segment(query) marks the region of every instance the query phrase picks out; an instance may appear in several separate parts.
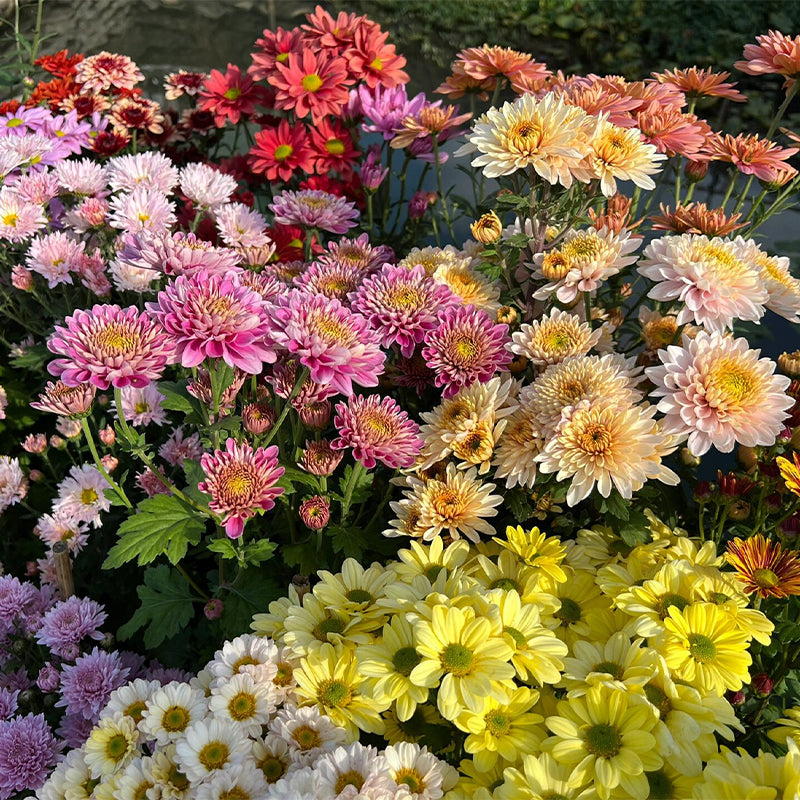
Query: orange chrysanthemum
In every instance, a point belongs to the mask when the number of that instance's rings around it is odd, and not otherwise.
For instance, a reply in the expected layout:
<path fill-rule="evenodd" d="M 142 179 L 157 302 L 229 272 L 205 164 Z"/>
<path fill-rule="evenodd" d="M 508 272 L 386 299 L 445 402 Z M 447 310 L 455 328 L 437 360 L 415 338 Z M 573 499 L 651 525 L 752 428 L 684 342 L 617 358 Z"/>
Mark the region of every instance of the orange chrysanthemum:
<path fill-rule="evenodd" d="M 746 223 L 737 223 L 742 214 L 734 214 L 728 217 L 723 208 L 709 209 L 705 203 L 696 203 L 692 202 L 684 206 L 679 203 L 673 212 L 669 206 L 660 205 L 661 214 L 651 217 L 654 230 L 667 230 L 681 234 L 685 233 L 702 234 L 710 237 L 717 236 L 727 236 L 740 228 L 745 227 Z"/>
<path fill-rule="evenodd" d="M 742 135 L 734 136 L 727 134 L 723 136 L 713 135 L 707 139 L 707 146 L 711 159 L 731 163 L 744 174 L 751 174 L 760 179 L 768 181 L 773 177 L 777 168 L 785 168 L 787 159 L 798 152 L 798 147 L 784 148 L 767 139 L 763 139 L 755 135 Z"/>
<path fill-rule="evenodd" d="M 694 66 L 688 69 L 682 69 L 666 70 L 662 73 L 652 72 L 652 76 L 658 83 L 676 86 L 689 97 L 722 97 L 737 102 L 746 102 L 746 97 L 735 88 L 736 83 L 728 83 L 724 82 L 731 76 L 729 72 L 714 72 L 711 68 L 705 69 L 699 69 Z"/>
<path fill-rule="evenodd" d="M 793 452 L 793 459 L 794 463 L 783 457 L 778 457 L 776 461 L 779 468 L 787 489 L 799 497 L 800 497 L 800 459 L 797 452 Z"/>
<path fill-rule="evenodd" d="M 726 560 L 736 569 L 736 577 L 743 585 L 743 591 L 748 594 L 756 592 L 760 598 L 771 596 L 782 598 L 800 594 L 800 565 L 795 554 L 783 549 L 779 543 L 766 539 L 760 533 L 746 540 L 736 538 L 727 545 Z"/>
<path fill-rule="evenodd" d="M 778 31 L 770 30 L 768 34 L 756 36 L 757 44 L 747 44 L 744 49 L 744 60 L 735 62 L 734 67 L 750 75 L 773 74 L 778 74 L 786 76 L 784 87 L 789 89 L 800 72 L 800 36 L 790 37 Z"/>

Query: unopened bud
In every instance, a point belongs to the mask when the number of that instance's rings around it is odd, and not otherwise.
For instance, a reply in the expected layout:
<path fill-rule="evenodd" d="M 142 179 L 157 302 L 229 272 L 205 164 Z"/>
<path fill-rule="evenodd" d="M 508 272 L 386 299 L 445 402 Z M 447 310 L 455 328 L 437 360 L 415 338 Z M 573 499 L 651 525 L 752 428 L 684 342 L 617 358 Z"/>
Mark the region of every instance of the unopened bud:
<path fill-rule="evenodd" d="M 302 407 L 299 411 L 299 416 L 304 425 L 311 428 L 324 429 L 328 424 L 330 420 L 332 408 L 329 401 L 325 400 L 318 402 L 309 404 Z"/>
<path fill-rule="evenodd" d="M 294 589 L 301 600 L 310 590 L 310 581 L 308 576 L 299 574 L 292 577 L 291 585 Z"/>
<path fill-rule="evenodd" d="M 682 447 L 679 453 L 679 457 L 682 464 L 691 467 L 696 467 L 701 463 L 701 459 L 693 454 L 691 452 L 687 447 Z"/>
<path fill-rule="evenodd" d="M 694 490 L 694 497 L 697 502 L 707 502 L 710 498 L 712 494 L 711 484 L 706 480 L 698 482 Z"/>
<path fill-rule="evenodd" d="M 782 353 L 778 358 L 778 367 L 784 374 L 792 378 L 796 378 L 800 377 L 800 349 L 790 353 L 786 352 Z"/>
<path fill-rule="evenodd" d="M 490 244 L 498 240 L 502 233 L 502 222 L 495 212 L 491 212 L 484 214 L 470 226 L 473 237 L 480 243 L 485 245 Z"/>
<path fill-rule="evenodd" d="M 690 183 L 696 183 L 704 179 L 709 169 L 709 165 L 708 161 L 690 161 L 692 160 L 686 162 L 685 175 Z"/>
<path fill-rule="evenodd" d="M 262 402 L 246 404 L 242 410 L 242 422 L 245 429 L 250 433 L 255 436 L 261 435 L 269 430 L 275 422 L 276 416 L 274 409 L 269 405 Z"/>
<path fill-rule="evenodd" d="M 40 670 L 37 677 L 36 683 L 40 690 L 46 693 L 53 692 L 58 688 L 60 680 L 60 672 L 51 664 L 47 662 Z"/>
<path fill-rule="evenodd" d="M 497 324 L 504 324 L 512 326 L 517 322 L 519 315 L 515 308 L 508 306 L 502 306 L 497 310 L 496 317 Z"/>
<path fill-rule="evenodd" d="M 114 445 L 116 441 L 116 434 L 114 430 L 111 426 L 107 426 L 99 431 L 99 437 L 104 445 L 109 446 L 109 447 Z"/>
<path fill-rule="evenodd" d="M 45 475 L 41 470 L 35 469 L 30 469 L 28 476 L 30 481 L 36 483 L 40 482 L 45 479 Z"/>
<path fill-rule="evenodd" d="M 328 524 L 330 517 L 330 502 L 328 498 L 318 495 L 313 495 L 302 502 L 299 509 L 300 516 L 304 524 L 311 530 L 320 530 Z"/>
<path fill-rule="evenodd" d="M 67 444 L 66 440 L 60 436 L 56 435 L 52 435 L 50 438 L 50 445 L 55 448 L 61 450 L 66 448 Z"/>
<path fill-rule="evenodd" d="M 745 693 L 741 690 L 736 691 L 728 691 L 725 696 L 729 703 L 734 706 L 741 706 L 745 701 Z"/>
<path fill-rule="evenodd" d="M 766 697 L 771 693 L 774 687 L 774 682 L 767 674 L 762 672 L 752 676 L 751 681 L 751 686 L 755 694 L 760 697 Z"/>
<path fill-rule="evenodd" d="M 728 517 L 733 521 L 742 521 L 748 518 L 750 513 L 751 508 L 750 503 L 741 499 L 736 499 L 730 506 L 728 512 Z"/>
<path fill-rule="evenodd" d="M 222 600 L 218 598 L 213 598 L 208 601 L 204 607 L 204 614 L 207 619 L 211 620 L 215 620 L 220 618 L 224 612 L 224 604 Z"/>
<path fill-rule="evenodd" d="M 526 357 L 519 355 L 515 355 L 509 365 L 509 370 L 512 374 L 516 375 L 524 372 L 528 365 L 528 361 Z"/>
<path fill-rule="evenodd" d="M 106 453 L 101 459 L 101 463 L 108 473 L 113 473 L 119 464 L 119 460 L 112 455 Z"/>

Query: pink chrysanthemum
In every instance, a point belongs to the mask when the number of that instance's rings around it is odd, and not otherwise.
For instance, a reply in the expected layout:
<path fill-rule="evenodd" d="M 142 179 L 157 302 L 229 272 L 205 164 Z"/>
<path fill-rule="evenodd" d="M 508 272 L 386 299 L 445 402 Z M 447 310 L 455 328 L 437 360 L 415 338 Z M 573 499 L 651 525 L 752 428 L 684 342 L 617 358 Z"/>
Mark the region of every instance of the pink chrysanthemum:
<path fill-rule="evenodd" d="M 74 240 L 61 231 L 35 237 L 31 243 L 26 258 L 26 263 L 29 269 L 45 277 L 50 288 L 66 283 L 71 284 L 72 278 L 69 273 L 78 266 L 78 257 L 83 251 L 86 244 Z"/>
<path fill-rule="evenodd" d="M 131 232 L 146 230 L 154 232 L 165 231 L 173 225 L 177 219 L 174 212 L 174 203 L 168 200 L 166 196 L 157 190 L 138 187 L 131 192 L 118 195 L 110 200 L 108 223 L 111 227 Z"/>
<path fill-rule="evenodd" d="M 265 449 L 260 447 L 254 449 L 245 441 L 239 446 L 233 438 L 227 438 L 225 451 L 217 450 L 212 454 L 204 454 L 200 462 L 208 480 L 199 484 L 198 488 L 212 497 L 209 506 L 211 510 L 223 516 L 223 523 L 228 537 L 235 539 L 241 536 L 246 520 L 254 516 L 258 510 L 268 510 L 274 507 L 275 499 L 283 493 L 283 488 L 276 485 L 285 470 L 278 466 L 278 448 L 274 446 Z"/>
<path fill-rule="evenodd" d="M 772 30 L 767 33 L 755 37 L 758 44 L 747 44 L 744 48 L 744 60 L 733 63 L 735 68 L 750 75 L 773 74 L 780 74 L 786 76 L 785 87 L 790 88 L 800 71 L 800 36 L 790 37 L 778 31 Z"/>
<path fill-rule="evenodd" d="M 359 216 L 359 212 L 354 203 L 342 197 L 319 190 L 305 190 L 296 192 L 287 190 L 277 195 L 269 207 L 273 212 L 275 222 L 285 225 L 297 225 L 314 228 L 341 235 L 354 226 Z"/>
<path fill-rule="evenodd" d="M 691 234 L 668 236 L 652 241 L 643 252 L 643 257 L 638 266 L 638 272 L 657 283 L 648 293 L 648 297 L 662 301 L 678 300 L 684 304 L 677 315 L 678 325 L 693 321 L 709 330 L 721 332 L 731 327 L 736 319 L 758 321 L 764 313 L 768 296 L 755 265 L 746 260 L 747 249 L 741 239 L 734 241 Z"/>
<path fill-rule="evenodd" d="M 169 158 L 157 151 L 149 151 L 142 153 L 121 156 L 110 159 L 105 168 L 106 178 L 111 189 L 115 191 L 131 192 L 138 188 L 154 190 L 165 195 L 169 194 L 177 184 L 179 179 L 178 171 Z"/>
<path fill-rule="evenodd" d="M 44 214 L 42 206 L 22 201 L 11 188 L 0 188 L 0 241 L 4 240 L 17 243 L 28 239 L 47 224 L 47 220 Z"/>
<path fill-rule="evenodd" d="M 80 383 L 74 386 L 67 386 L 62 380 L 54 382 L 48 382 L 43 393 L 39 395 L 39 401 L 29 404 L 34 408 L 38 410 L 72 418 L 86 415 L 91 409 L 96 393 L 96 387 L 89 383 Z"/>
<path fill-rule="evenodd" d="M 645 374 L 657 386 L 652 395 L 662 397 L 657 409 L 665 414 L 663 430 L 669 434 L 688 435 L 688 448 L 696 456 L 704 454 L 713 446 L 722 452 L 730 452 L 737 443 L 746 446 L 771 446 L 783 428 L 787 413 L 794 401 L 786 394 L 790 381 L 789 377 L 774 375 L 775 363 L 769 359 L 759 358 L 760 350 L 751 350 L 745 338 L 724 337 L 719 333 L 701 332 L 693 339 L 684 338 L 683 347 L 671 346 L 657 353 L 663 365 L 647 369 Z"/>
<path fill-rule="evenodd" d="M 57 178 L 62 189 L 68 192 L 80 195 L 99 195 L 106 190 L 107 178 L 104 168 L 98 163 L 85 158 L 78 160 L 61 161 L 54 166 L 54 173 Z"/>
<path fill-rule="evenodd" d="M 159 455 L 172 466 L 183 466 L 184 460 L 199 460 L 203 453 L 200 437 L 196 432 L 186 436 L 181 428 L 176 428 L 159 450 Z"/>
<path fill-rule="evenodd" d="M 28 489 L 28 481 L 20 467 L 18 459 L 2 455 L 0 459 L 0 514 L 10 506 L 19 503 L 26 497 Z"/>
<path fill-rule="evenodd" d="M 197 207 L 213 209 L 230 201 L 230 197 L 237 188 L 238 184 L 234 177 L 203 163 L 191 163 L 181 168 L 179 185 L 182 193 L 192 201 Z"/>
<path fill-rule="evenodd" d="M 167 421 L 166 412 L 162 405 L 165 396 L 159 391 L 155 383 L 151 383 L 141 388 L 129 386 L 121 389 L 121 397 L 122 413 L 129 424 L 135 426 L 144 426 L 154 423 L 161 426 Z M 119 418 L 119 411 L 114 403 L 115 410 Z"/>
<path fill-rule="evenodd" d="M 255 43 L 260 50 L 256 53 L 251 53 L 252 63 L 248 70 L 248 74 L 255 80 L 261 80 L 266 79 L 275 72 L 275 63 L 286 63 L 290 53 L 302 53 L 304 42 L 302 31 L 297 27 L 288 31 L 278 26 L 274 32 L 268 29 L 263 30 L 262 38 L 257 39 Z"/>
<path fill-rule="evenodd" d="M 111 90 L 132 90 L 136 84 L 144 80 L 144 76 L 133 61 L 127 56 L 104 51 L 84 59 L 75 66 L 75 81 L 81 85 L 81 94 L 101 94 Z"/>
<path fill-rule="evenodd" d="M 318 262 L 336 263 L 346 266 L 352 266 L 366 273 L 372 272 L 385 263 L 395 263 L 395 253 L 388 245 L 372 245 L 369 241 L 368 234 L 364 233 L 353 239 L 343 238 L 338 241 L 332 241 L 327 244 L 327 252 L 322 253 L 317 257 Z"/>
<path fill-rule="evenodd" d="M 95 305 L 89 310 L 78 310 L 65 320 L 67 327 L 57 326 L 47 342 L 48 350 L 61 357 L 49 363 L 48 371 L 70 387 L 89 382 L 103 391 L 112 385 L 120 388 L 130 385 L 141 387 L 160 377 L 173 351 L 173 346 L 164 331 L 145 313 L 133 306 L 123 309 L 116 305 Z"/>
<path fill-rule="evenodd" d="M 221 358 L 228 364 L 250 374 L 260 374 L 264 362 L 273 363 L 276 355 L 266 339 L 271 327 L 267 306 L 260 295 L 240 283 L 236 275 L 226 276 L 201 270 L 190 276 L 180 276 L 158 295 L 157 302 L 147 304 L 148 310 L 168 334 L 175 347 L 174 359 L 185 367 L 196 367 L 207 358 Z"/>
<path fill-rule="evenodd" d="M 404 357 L 411 357 L 417 345 L 423 341 L 427 332 L 437 328 L 442 308 L 453 301 L 453 296 L 448 287 L 438 283 L 428 276 L 423 266 L 419 265 L 410 270 L 385 264 L 379 273 L 366 279 L 351 299 L 353 310 L 364 315 L 382 338 L 382 345 L 387 348 L 396 343 Z"/>
<path fill-rule="evenodd" d="M 504 370 L 513 357 L 506 347 L 508 340 L 508 325 L 495 324 L 486 313 L 472 306 L 449 306 L 441 313 L 439 326 L 426 334 L 422 354 L 428 365 L 436 373 L 435 386 L 443 387 L 443 397 L 449 397 L 457 393 L 460 388 L 476 382 L 489 380 L 499 370 Z"/>
<path fill-rule="evenodd" d="M 229 203 L 217 209 L 214 216 L 217 227 L 224 242 L 231 247 L 260 247 L 271 244 L 271 240 L 265 231 L 267 226 L 266 221 L 261 214 L 241 203 Z"/>
<path fill-rule="evenodd" d="M 353 394 L 353 383 L 366 387 L 377 386 L 379 376 L 384 370 L 385 357 L 381 351 L 379 338 L 361 315 L 350 312 L 337 300 L 294 290 L 280 299 L 272 310 L 273 324 L 272 336 L 275 342 L 296 356 L 302 365 L 310 369 L 310 378 L 317 383 L 328 385 L 336 392 L 349 396 Z"/>
<path fill-rule="evenodd" d="M 218 70 L 212 70 L 198 96 L 198 107 L 212 113 L 217 127 L 224 127 L 228 119 L 233 125 L 237 124 L 243 115 L 247 116 L 254 113 L 256 105 L 263 100 L 265 94 L 263 88 L 256 85 L 251 77 L 242 74 L 239 67 L 229 63 L 224 75 Z"/>
<path fill-rule="evenodd" d="M 352 266 L 346 266 L 335 263 L 313 263 L 307 270 L 293 279 L 293 286 L 310 294 L 321 294 L 330 298 L 336 298 L 344 305 L 349 306 L 348 296 L 357 291 L 364 276 L 363 272 Z"/>
<path fill-rule="evenodd" d="M 419 428 L 391 397 L 357 395 L 350 398 L 347 403 L 337 403 L 334 423 L 340 437 L 330 442 L 333 449 L 351 448 L 355 459 L 363 464 L 367 469 L 372 469 L 378 460 L 391 469 L 412 467 L 425 442 L 418 436 Z"/>

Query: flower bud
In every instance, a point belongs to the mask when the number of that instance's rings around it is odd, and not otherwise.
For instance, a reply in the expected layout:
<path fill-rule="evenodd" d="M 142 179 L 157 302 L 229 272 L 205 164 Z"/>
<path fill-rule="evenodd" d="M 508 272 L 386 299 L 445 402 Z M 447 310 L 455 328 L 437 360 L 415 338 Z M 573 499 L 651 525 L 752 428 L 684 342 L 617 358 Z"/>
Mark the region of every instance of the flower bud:
<path fill-rule="evenodd" d="M 62 450 L 66 448 L 67 444 L 66 440 L 60 436 L 56 435 L 52 435 L 49 440 L 51 446 L 57 449 Z"/>
<path fill-rule="evenodd" d="M 275 410 L 269 405 L 262 402 L 246 404 L 242 410 L 242 422 L 245 430 L 255 436 L 261 435 L 269 430 L 275 422 L 276 417 Z"/>
<path fill-rule="evenodd" d="M 110 652 L 114 648 L 115 644 L 115 638 L 113 634 L 109 632 L 103 634 L 102 638 L 99 642 L 99 647 L 104 650 Z"/>
<path fill-rule="evenodd" d="M 736 691 L 728 691 L 725 696 L 729 703 L 734 706 L 741 706 L 745 701 L 745 693 L 741 690 Z"/>
<path fill-rule="evenodd" d="M 796 378 L 800 377 L 800 349 L 791 353 L 785 352 L 778 357 L 778 367 L 784 374 L 792 378 Z"/>
<path fill-rule="evenodd" d="M 324 429 L 328 424 L 330 420 L 332 409 L 330 402 L 326 400 L 305 405 L 299 411 L 299 416 L 304 425 L 311 428 Z"/>
<path fill-rule="evenodd" d="M 30 291 L 33 286 L 33 275 L 31 271 L 20 265 L 15 265 L 12 269 L 12 278 L 11 280 L 13 287 L 21 291 Z"/>
<path fill-rule="evenodd" d="M 707 502 L 710 498 L 712 494 L 711 486 L 709 482 L 704 480 L 698 482 L 694 490 L 694 499 L 698 502 Z"/>
<path fill-rule="evenodd" d="M 502 223 L 500 219 L 494 211 L 482 215 L 478 220 L 471 224 L 470 229 L 473 236 L 477 241 L 484 245 L 491 244 L 499 239 L 502 233 Z"/>
<path fill-rule="evenodd" d="M 38 565 L 36 561 L 28 561 L 26 564 L 26 577 L 33 577 L 37 575 L 39 571 Z"/>
<path fill-rule="evenodd" d="M 300 516 L 304 524 L 311 530 L 320 530 L 328 524 L 330 517 L 330 502 L 328 498 L 318 495 L 313 495 L 302 502 L 299 509 Z"/>
<path fill-rule="evenodd" d="M 694 161 L 688 160 L 685 169 L 685 175 L 690 183 L 696 183 L 702 180 L 707 174 L 709 167 L 709 161 Z"/>
<path fill-rule="evenodd" d="M 496 317 L 497 324 L 504 324 L 512 326 L 517 322 L 519 315 L 515 308 L 508 306 L 502 306 L 497 310 Z"/>
<path fill-rule="evenodd" d="M 116 434 L 114 430 L 111 426 L 107 426 L 99 431 L 99 437 L 103 444 L 110 447 L 114 445 L 116 441 Z"/>
<path fill-rule="evenodd" d="M 328 440 L 323 439 L 318 442 L 308 440 L 298 463 L 301 468 L 314 475 L 327 477 L 333 473 L 343 458 L 343 451 L 333 450 Z"/>
<path fill-rule="evenodd" d="M 758 458 L 755 448 L 747 446 L 740 445 L 737 451 L 737 459 L 744 469 L 749 472 L 753 470 L 757 462 Z"/>
<path fill-rule="evenodd" d="M 32 454 L 42 454 L 47 448 L 47 438 L 45 434 L 29 434 L 23 442 L 22 446 L 25 451 Z"/>
<path fill-rule="evenodd" d="M 728 512 L 728 517 L 733 521 L 743 521 L 749 517 L 751 508 L 750 503 L 741 499 L 737 499 L 730 505 Z"/>
<path fill-rule="evenodd" d="M 774 681 L 764 672 L 755 674 L 751 678 L 751 686 L 755 694 L 760 697 L 766 697 L 771 693 L 774 687 Z"/>
<path fill-rule="evenodd" d="M 222 600 L 218 598 L 213 598 L 208 601 L 204 607 L 204 615 L 209 620 L 215 620 L 220 618 L 224 612 L 224 604 Z"/>
<path fill-rule="evenodd" d="M 108 473 L 112 473 L 116 469 L 119 464 L 119 460 L 111 454 L 105 454 L 101 459 L 101 463 Z"/>
<path fill-rule="evenodd" d="M 682 447 L 679 453 L 680 462 L 686 466 L 695 467 L 701 463 L 701 458 L 692 454 L 688 447 Z"/>
<path fill-rule="evenodd" d="M 60 672 L 52 664 L 46 663 L 40 670 L 37 677 L 36 683 L 39 689 L 46 693 L 53 692 L 58 688 L 60 680 Z"/>
<path fill-rule="evenodd" d="M 45 479 L 45 475 L 41 470 L 35 469 L 31 469 L 28 474 L 29 480 L 36 483 L 40 482 Z"/>
<path fill-rule="evenodd" d="M 515 375 L 517 375 L 525 371 L 528 365 L 528 361 L 526 357 L 519 355 L 515 355 L 510 363 L 508 367 L 510 372 Z"/>
<path fill-rule="evenodd" d="M 418 191 L 413 196 L 409 202 L 408 213 L 409 219 L 419 219 L 423 217 L 428 207 L 428 193 L 424 191 Z"/>

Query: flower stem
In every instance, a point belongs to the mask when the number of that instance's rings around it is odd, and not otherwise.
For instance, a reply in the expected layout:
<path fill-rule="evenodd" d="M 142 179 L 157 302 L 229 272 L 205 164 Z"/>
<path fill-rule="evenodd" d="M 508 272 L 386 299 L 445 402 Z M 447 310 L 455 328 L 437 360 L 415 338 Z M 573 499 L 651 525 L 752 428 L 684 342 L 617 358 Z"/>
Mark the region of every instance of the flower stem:
<path fill-rule="evenodd" d="M 111 477 L 103 465 L 99 455 L 87 417 L 81 418 L 81 426 L 86 439 L 95 464 L 98 470 L 124 503 L 127 508 L 132 510 L 133 506 L 122 488 Z"/>
<path fill-rule="evenodd" d="M 352 499 L 352 495 L 357 481 L 361 474 L 366 472 L 366 469 L 360 461 L 356 461 L 352 469 L 347 483 L 344 492 L 342 504 L 342 523 L 345 520 L 349 512 Z"/>
<path fill-rule="evenodd" d="M 285 405 L 276 421 L 268 433 L 262 444 L 263 447 L 266 447 L 281 427 L 292 407 L 292 400 L 297 396 L 309 375 L 310 371 L 308 367 L 303 367 L 298 377 L 291 393 Z"/>

